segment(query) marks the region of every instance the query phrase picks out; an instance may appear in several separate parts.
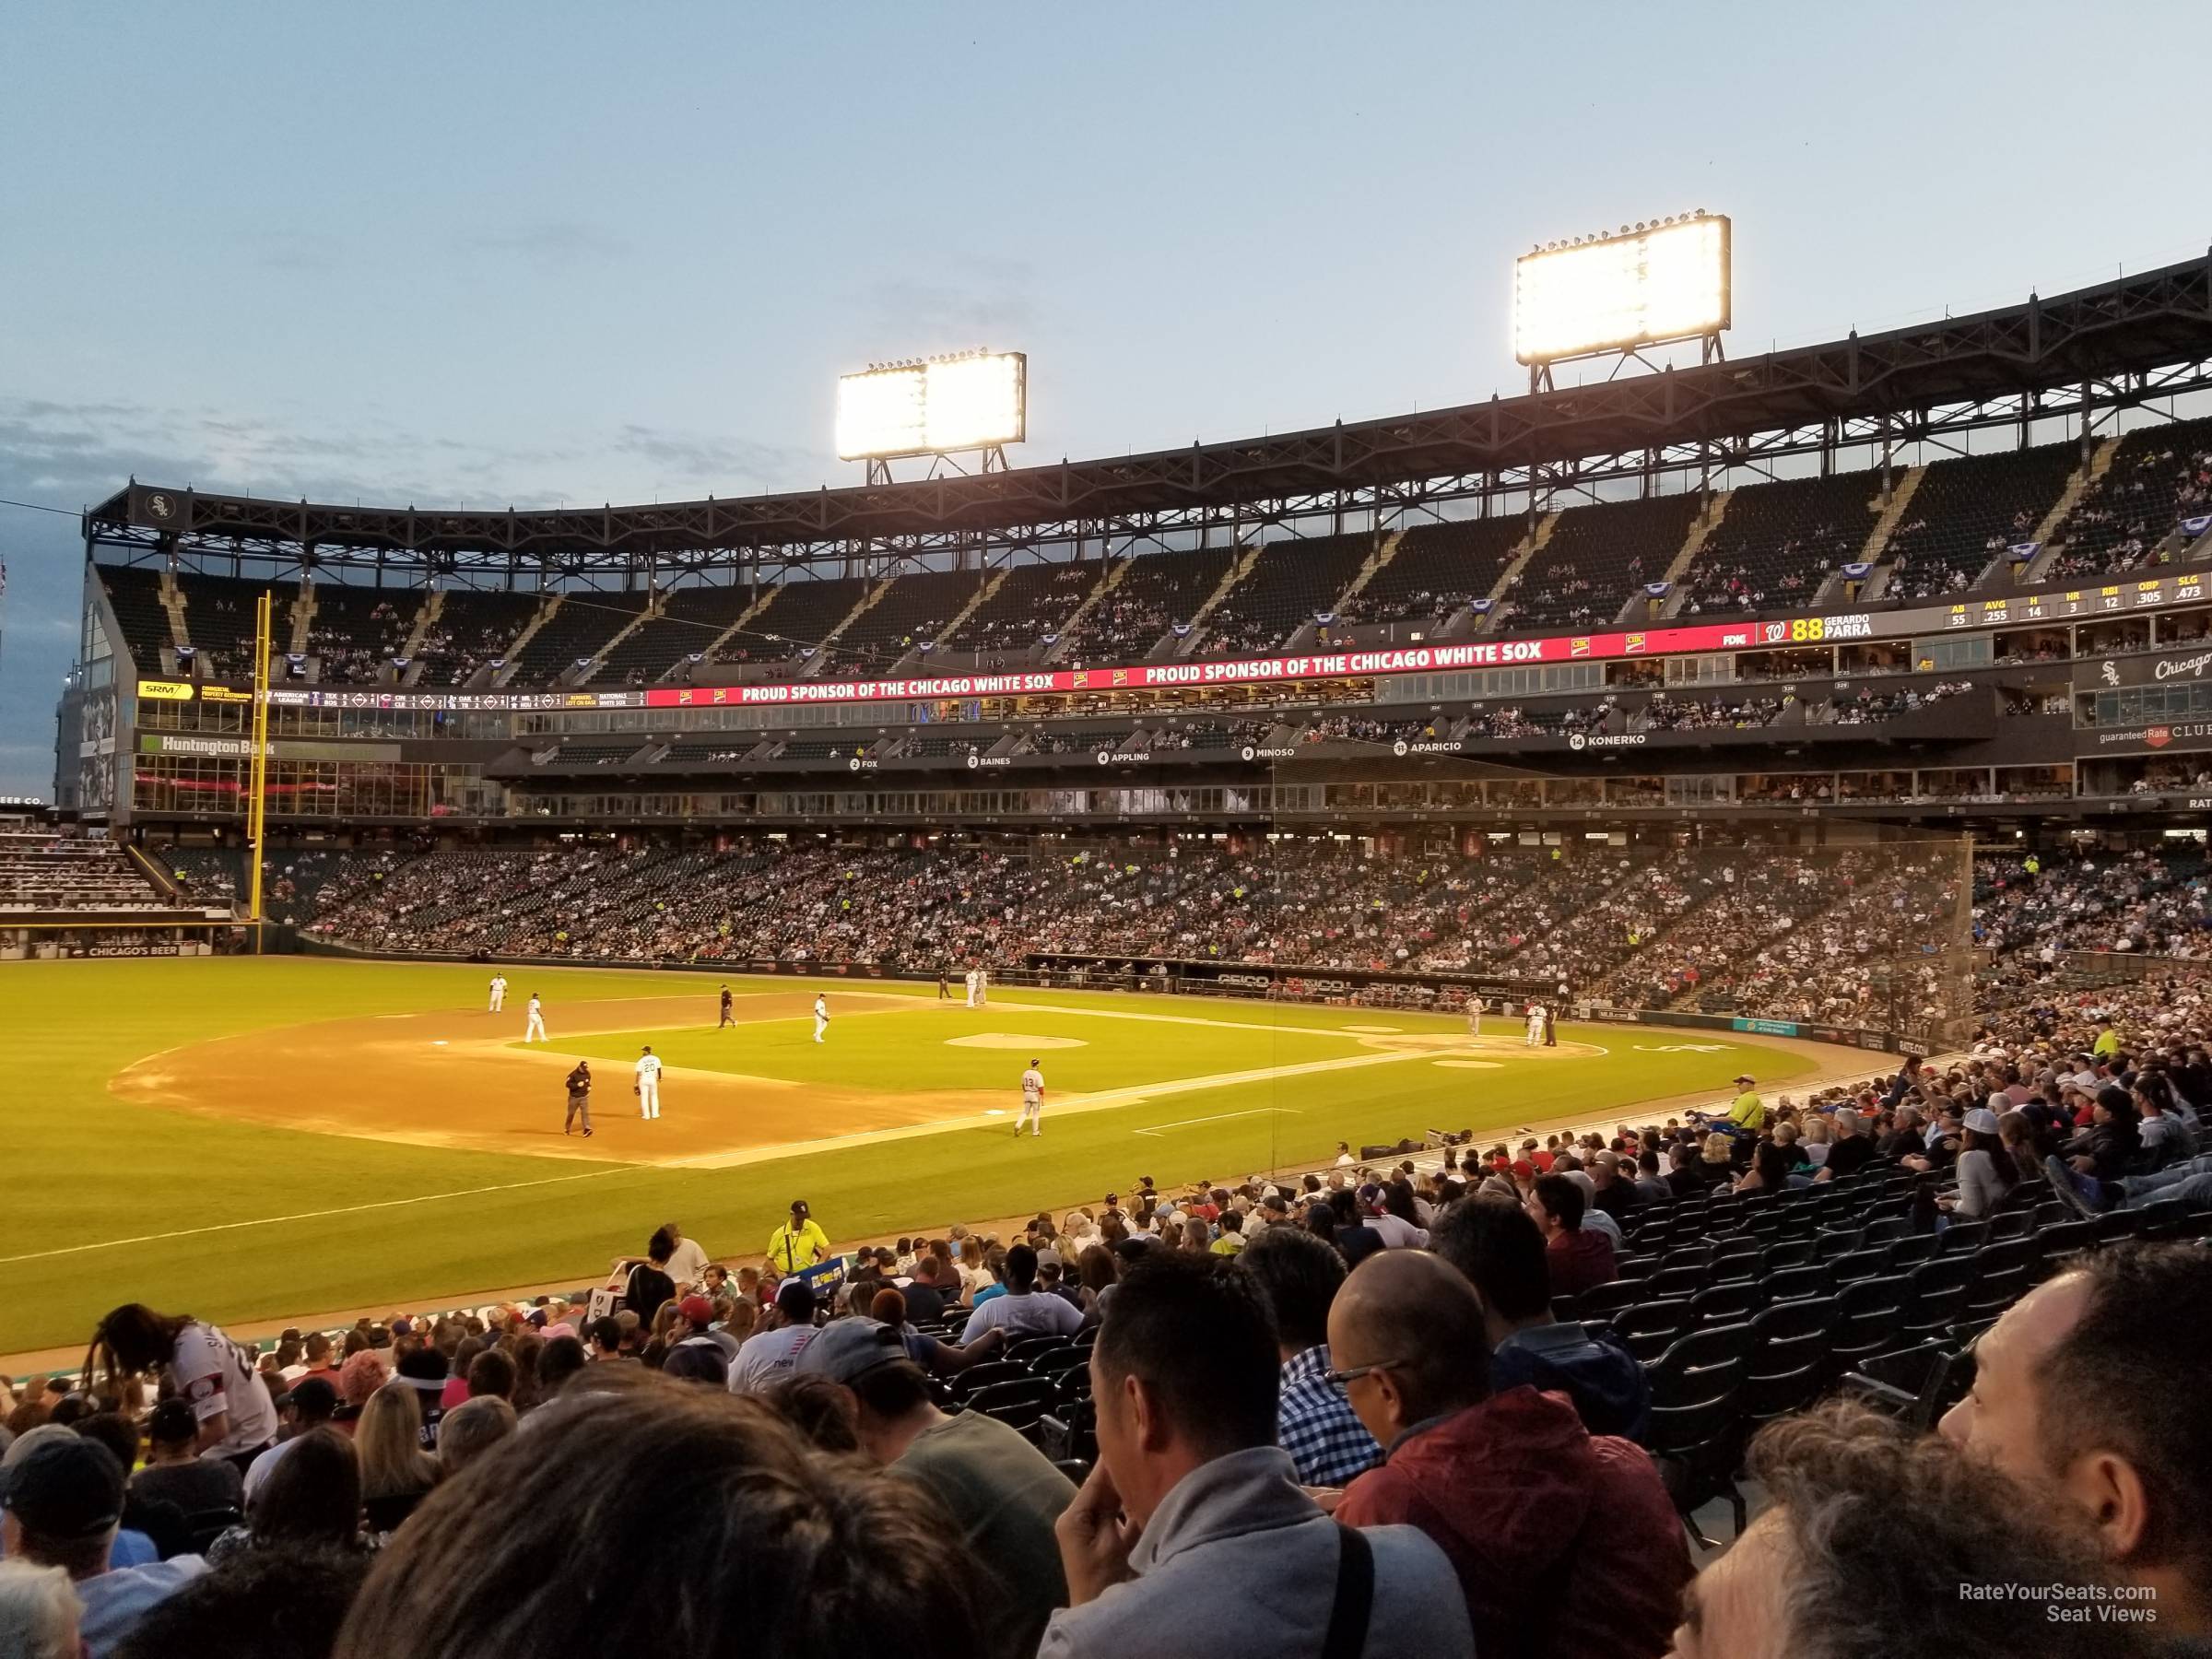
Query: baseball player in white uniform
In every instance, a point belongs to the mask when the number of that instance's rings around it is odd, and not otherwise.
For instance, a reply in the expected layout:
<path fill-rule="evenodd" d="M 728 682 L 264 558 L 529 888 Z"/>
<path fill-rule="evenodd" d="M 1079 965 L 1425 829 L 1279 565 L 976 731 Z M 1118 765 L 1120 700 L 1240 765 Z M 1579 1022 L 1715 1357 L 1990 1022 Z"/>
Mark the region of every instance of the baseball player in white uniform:
<path fill-rule="evenodd" d="M 535 993 L 528 998 L 526 1029 L 524 1041 L 548 1041 L 542 1017 L 542 1006 L 539 996 Z"/>
<path fill-rule="evenodd" d="M 818 993 L 814 1002 L 813 1012 L 815 1025 L 814 1042 L 823 1043 L 830 1018 L 825 996 Z"/>
<path fill-rule="evenodd" d="M 1471 994 L 1465 1000 L 1465 1006 L 1468 1033 L 1471 1037 L 1479 1037 L 1481 1033 L 1482 1001 L 1478 995 Z"/>
<path fill-rule="evenodd" d="M 1033 1137 L 1041 1134 L 1041 1116 L 1044 1084 L 1038 1059 L 1032 1058 L 1020 1078 L 1022 1103 L 1021 1112 L 1013 1131 L 1018 1138 L 1026 1124 Z"/>
<path fill-rule="evenodd" d="M 489 982 L 488 1012 L 495 1014 L 502 1011 L 507 984 L 504 975 L 496 971 Z"/>
<path fill-rule="evenodd" d="M 1543 1040 L 1546 1011 L 1542 1004 L 1532 1002 L 1527 1008 L 1525 1046 L 1541 1046 Z"/>
<path fill-rule="evenodd" d="M 971 967 L 965 974 L 966 1006 L 971 1010 L 978 1006 L 980 971 Z"/>
<path fill-rule="evenodd" d="M 977 994 L 977 1006 L 987 1006 L 989 980 L 987 970 L 981 967 L 976 970 Z"/>
<path fill-rule="evenodd" d="M 655 1120 L 660 1116 L 658 1091 L 662 1063 L 648 1045 L 642 1048 L 641 1053 L 634 1067 L 635 1078 L 634 1090 L 639 1100 L 641 1119 Z"/>

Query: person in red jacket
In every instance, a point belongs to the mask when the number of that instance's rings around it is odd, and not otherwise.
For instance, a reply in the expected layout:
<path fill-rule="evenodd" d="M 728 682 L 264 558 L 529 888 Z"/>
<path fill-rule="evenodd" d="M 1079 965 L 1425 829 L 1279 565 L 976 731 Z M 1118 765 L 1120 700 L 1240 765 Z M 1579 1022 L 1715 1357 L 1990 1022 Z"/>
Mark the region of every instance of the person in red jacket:
<path fill-rule="evenodd" d="M 1597 1285 L 1614 1282 L 1618 1277 L 1612 1242 L 1606 1233 L 1583 1228 L 1586 1201 L 1581 1187 L 1563 1174 L 1541 1176 L 1535 1182 L 1525 1208 L 1545 1234 L 1553 1297 L 1578 1295 Z"/>
<path fill-rule="evenodd" d="M 1471 1286 L 1444 1261 L 1423 1251 L 1378 1252 L 1350 1276 L 1330 1309 L 1328 1333 L 1335 1376 L 1366 1430 L 1388 1449 L 1384 1463 L 1352 1480 L 1334 1513 L 1354 1527 L 1407 1523 L 1425 1532 L 1453 1563 L 1483 1659 L 1536 1659 L 1598 1654 L 1607 1659 L 1658 1659 L 1665 1651 L 1692 1569 L 1683 1530 L 1652 1459 L 1630 1441 L 1589 1434 L 1566 1396 L 1524 1385 L 1491 1394 L 1483 1308 Z"/>

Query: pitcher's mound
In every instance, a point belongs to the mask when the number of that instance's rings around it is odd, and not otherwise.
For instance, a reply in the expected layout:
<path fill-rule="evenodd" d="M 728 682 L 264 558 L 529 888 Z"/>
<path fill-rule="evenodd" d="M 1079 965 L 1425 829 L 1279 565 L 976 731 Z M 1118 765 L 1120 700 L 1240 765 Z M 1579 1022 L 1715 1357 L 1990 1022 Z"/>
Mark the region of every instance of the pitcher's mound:
<path fill-rule="evenodd" d="M 1441 1059 L 1433 1062 L 1436 1066 L 1457 1069 L 1502 1069 L 1501 1063 L 1492 1061 L 1464 1059 Z"/>
<path fill-rule="evenodd" d="M 1040 1051 L 1088 1046 L 1084 1040 L 1053 1036 L 1031 1036 L 1004 1033 L 982 1033 L 946 1040 L 947 1045 L 997 1050 L 1024 1050 Z"/>

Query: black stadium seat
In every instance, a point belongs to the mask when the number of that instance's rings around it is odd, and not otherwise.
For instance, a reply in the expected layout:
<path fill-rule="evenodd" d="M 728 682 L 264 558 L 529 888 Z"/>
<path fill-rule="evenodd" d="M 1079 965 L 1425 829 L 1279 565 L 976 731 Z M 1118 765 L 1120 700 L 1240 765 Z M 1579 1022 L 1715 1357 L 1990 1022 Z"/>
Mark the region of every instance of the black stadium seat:
<path fill-rule="evenodd" d="M 1835 1300 L 1824 1297 L 1772 1304 L 1750 1320 L 1751 1359 L 1738 1405 L 1742 1416 L 1752 1423 L 1762 1423 L 1804 1408 L 1817 1399 L 1829 1382 L 1827 1371 L 1830 1342 L 1838 1319 Z"/>
<path fill-rule="evenodd" d="M 1983 1246 L 1974 1256 L 1975 1275 L 1966 1305 L 1969 1317 L 1995 1316 L 2028 1289 L 2034 1262 L 2033 1241 L 2025 1237 L 2002 1241 Z"/>
<path fill-rule="evenodd" d="M 1652 1389 L 1652 1418 L 1647 1442 L 1687 1526 L 1693 1511 L 1714 1496 L 1729 1499 L 1739 1535 L 1745 1524 L 1745 1502 L 1732 1477 L 1736 1434 L 1738 1395 L 1748 1374 L 1753 1345 L 1748 1323 L 1712 1327 L 1683 1335 L 1646 1368 Z"/>
<path fill-rule="evenodd" d="M 1055 1401 L 1054 1386 L 1049 1379 L 1030 1377 L 1012 1381 L 995 1382 L 967 1392 L 961 1401 L 966 1409 L 982 1413 L 1026 1431 L 1032 1430 Z"/>
<path fill-rule="evenodd" d="M 1592 1288 L 1579 1298 L 1579 1317 L 1586 1322 L 1600 1323 L 1641 1301 L 1647 1294 L 1647 1286 L 1641 1280 L 1624 1277 L 1611 1283 Z"/>
<path fill-rule="evenodd" d="M 1613 1331 L 1638 1359 L 1649 1361 L 1655 1359 L 1689 1326 L 1690 1302 L 1687 1297 L 1644 1300 L 1619 1312 L 1611 1323 Z"/>
<path fill-rule="evenodd" d="M 1943 1331 L 1964 1315 L 1975 1275 L 1975 1265 L 1971 1257 L 1944 1257 L 1921 1263 L 1905 1275 L 1907 1289 L 1900 1333 L 1908 1339 L 1924 1340 Z"/>
<path fill-rule="evenodd" d="M 1060 1403 L 1039 1418 L 1035 1426 L 1035 1441 L 1047 1457 L 1056 1462 L 1095 1463 L 1098 1454 L 1095 1407 L 1088 1398 Z"/>
<path fill-rule="evenodd" d="M 1029 1362 L 1033 1374 L 1057 1380 L 1070 1373 L 1087 1371 L 1089 1359 L 1088 1351 L 1067 1342 L 1038 1356 Z"/>
<path fill-rule="evenodd" d="M 1805 1299 L 1829 1296 L 1832 1288 L 1831 1274 L 1825 1265 L 1809 1263 L 1802 1265 L 1785 1266 L 1771 1271 L 1761 1281 L 1771 1306 Z"/>
<path fill-rule="evenodd" d="M 1004 1359 L 980 1362 L 959 1373 L 954 1382 L 955 1397 L 965 1405 L 979 1390 L 1003 1382 L 1030 1381 L 1030 1374 L 1025 1367 Z"/>
<path fill-rule="evenodd" d="M 1926 1432 L 1971 1387 L 1972 1361 L 1971 1349 L 1947 1337 L 1938 1337 L 1860 1360 L 1842 1379 L 1848 1395 L 1893 1413 L 1915 1432 Z"/>
<path fill-rule="evenodd" d="M 1747 1278 L 1711 1286 L 1690 1298 L 1690 1324 L 1694 1329 L 1711 1324 L 1746 1320 L 1762 1304 L 1763 1295 L 1757 1282 Z"/>
<path fill-rule="evenodd" d="M 1686 1263 L 1682 1265 L 1663 1267 L 1645 1281 L 1648 1293 L 1653 1298 L 1674 1298 L 1689 1296 L 1702 1288 L 1708 1281 L 1709 1267 L 1701 1263 Z"/>
<path fill-rule="evenodd" d="M 1904 1318 L 1905 1290 L 1899 1281 L 1884 1277 L 1871 1277 L 1844 1285 L 1837 1296 L 1838 1320 L 1831 1348 L 1835 1370 L 1845 1371 L 1865 1359 L 1899 1347 L 1898 1333 Z"/>

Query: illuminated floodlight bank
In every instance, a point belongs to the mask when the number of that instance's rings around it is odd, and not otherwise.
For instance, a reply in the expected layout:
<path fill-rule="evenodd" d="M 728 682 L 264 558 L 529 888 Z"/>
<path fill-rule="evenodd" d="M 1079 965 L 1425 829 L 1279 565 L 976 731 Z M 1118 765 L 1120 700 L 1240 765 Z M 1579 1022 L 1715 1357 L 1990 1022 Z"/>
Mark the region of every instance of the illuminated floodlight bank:
<path fill-rule="evenodd" d="M 1530 365 L 1651 343 L 1717 335 L 1731 324 L 1731 224 L 1725 216 L 1701 214 L 1628 233 L 1538 250 L 1515 261 L 1514 326 L 1516 360 Z"/>
<path fill-rule="evenodd" d="M 1026 354 L 979 353 L 871 369 L 840 378 L 837 409 L 837 452 L 840 459 L 885 459 L 992 448 L 1022 441 L 1026 435 Z"/>

